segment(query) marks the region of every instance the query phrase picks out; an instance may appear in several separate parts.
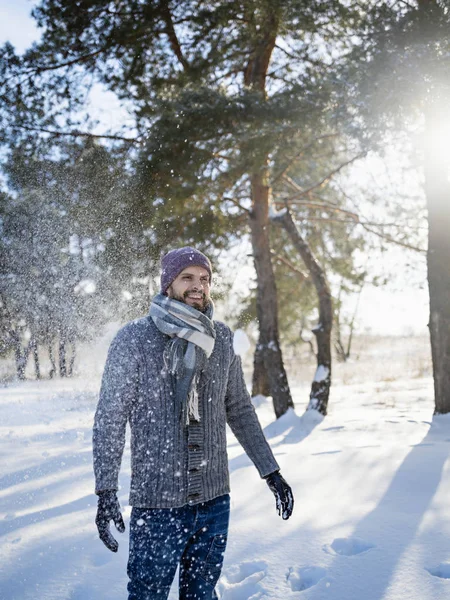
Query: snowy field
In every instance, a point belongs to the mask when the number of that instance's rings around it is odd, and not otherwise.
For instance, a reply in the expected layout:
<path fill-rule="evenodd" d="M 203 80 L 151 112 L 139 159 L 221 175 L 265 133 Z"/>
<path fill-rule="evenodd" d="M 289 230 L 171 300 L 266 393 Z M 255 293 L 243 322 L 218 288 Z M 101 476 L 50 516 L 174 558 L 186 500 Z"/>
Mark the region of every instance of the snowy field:
<path fill-rule="evenodd" d="M 229 541 L 219 588 L 222 600 L 443 600 L 450 597 L 450 468 L 447 459 L 450 448 L 450 417 L 433 418 L 432 381 L 414 344 L 402 339 L 395 348 L 390 343 L 372 351 L 370 361 L 336 366 L 329 416 L 322 420 L 316 415 L 301 416 L 309 394 L 309 380 L 292 387 L 297 408 L 276 422 L 268 399 L 255 399 L 260 419 L 287 481 L 294 487 L 295 505 L 293 517 L 285 523 L 276 515 L 273 496 L 232 435 L 228 438 L 232 491 L 232 508 Z M 91 457 L 91 430 L 99 383 L 99 366 L 92 367 L 74 380 L 13 383 L 0 389 L 0 600 L 125 600 L 126 592 L 127 535 L 115 533 L 120 545 L 118 554 L 112 554 L 99 542 L 94 522 L 96 508 Z M 127 524 L 131 513 L 127 501 L 130 474 L 128 449 L 122 466 L 120 498 Z M 175 586 L 169 599 L 178 598 Z"/>

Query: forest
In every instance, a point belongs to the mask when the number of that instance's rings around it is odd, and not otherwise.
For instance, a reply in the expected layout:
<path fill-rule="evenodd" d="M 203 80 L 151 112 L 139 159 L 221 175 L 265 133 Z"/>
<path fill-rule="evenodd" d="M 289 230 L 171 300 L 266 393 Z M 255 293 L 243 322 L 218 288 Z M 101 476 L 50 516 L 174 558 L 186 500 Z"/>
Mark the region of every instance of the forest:
<path fill-rule="evenodd" d="M 252 393 L 271 396 L 276 418 L 294 406 L 282 349 L 289 343 L 302 343 L 303 332 L 312 333 L 317 365 L 307 408 L 327 414 L 333 360 L 348 360 L 355 321 L 345 308 L 349 300 L 357 298 L 364 286 L 385 283 L 362 259 L 395 245 L 411 253 L 412 261 L 426 258 L 430 308 L 429 324 L 436 413 L 450 412 L 450 302 L 449 111 L 449 4 L 445 1 L 360 2 L 285 0 L 150 1 L 44 0 L 34 5 L 32 15 L 42 36 L 21 54 L 9 41 L 2 45 L 0 63 L 0 95 L 2 188 L 0 194 L 0 354 L 15 361 L 17 379 L 24 379 L 27 365 L 32 360 L 36 379 L 73 374 L 79 344 L 97 338 L 111 320 L 123 322 L 147 314 L 152 296 L 157 292 L 160 254 L 180 245 L 192 245 L 208 254 L 215 263 L 230 250 L 248 241 L 255 274 L 230 318 L 237 328 L 258 324 L 253 365 Z M 107 127 L 90 109 L 85 99 L 95 86 L 114 94 L 123 110 L 123 121 Z M 355 183 L 351 170 L 377 159 L 385 161 L 394 174 L 383 181 Z M 233 265 L 222 269 L 225 295 Z M 45 353 L 52 368 L 44 373 L 40 358 Z M 399 157 L 398 164 L 389 164 L 392 151 Z"/>

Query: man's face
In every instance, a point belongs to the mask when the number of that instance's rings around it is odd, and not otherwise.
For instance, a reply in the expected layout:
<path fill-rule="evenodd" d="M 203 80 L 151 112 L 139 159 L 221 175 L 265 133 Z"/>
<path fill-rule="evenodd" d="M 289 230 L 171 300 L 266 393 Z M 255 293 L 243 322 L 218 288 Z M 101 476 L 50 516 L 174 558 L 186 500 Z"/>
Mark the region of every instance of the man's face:
<path fill-rule="evenodd" d="M 202 312 L 205 310 L 210 298 L 210 277 L 208 271 L 202 267 L 198 266 L 192 266 L 185 269 L 178 275 L 167 290 L 167 295 L 171 298 L 178 300 L 185 303 Z"/>

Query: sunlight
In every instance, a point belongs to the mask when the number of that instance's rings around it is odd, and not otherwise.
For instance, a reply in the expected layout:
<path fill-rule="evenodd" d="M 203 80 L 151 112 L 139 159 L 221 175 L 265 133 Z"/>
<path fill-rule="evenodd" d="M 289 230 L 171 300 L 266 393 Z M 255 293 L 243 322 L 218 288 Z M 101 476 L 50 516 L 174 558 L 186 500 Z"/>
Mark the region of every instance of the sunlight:
<path fill-rule="evenodd" d="M 423 151 L 425 154 L 425 161 L 429 163 L 431 167 L 438 167 L 449 166 L 450 162 L 450 116 L 448 108 L 448 103 L 442 98 L 439 100 L 435 100 L 426 108 L 425 117 L 425 129 L 423 141 Z"/>

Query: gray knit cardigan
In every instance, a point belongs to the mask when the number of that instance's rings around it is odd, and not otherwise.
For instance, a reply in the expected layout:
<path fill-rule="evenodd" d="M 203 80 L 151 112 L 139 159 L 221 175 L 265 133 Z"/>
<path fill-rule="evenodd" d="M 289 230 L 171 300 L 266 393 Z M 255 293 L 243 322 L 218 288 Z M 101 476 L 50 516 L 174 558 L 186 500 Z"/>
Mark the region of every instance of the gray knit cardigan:
<path fill-rule="evenodd" d="M 151 319 L 147 317 L 131 322 L 121 329 L 111 344 L 103 376 L 99 400 L 95 416 L 93 435 L 93 451 L 96 491 L 118 490 L 118 478 L 125 441 L 126 423 L 130 423 L 131 439 L 131 466 L 130 505 L 139 507 L 171 508 L 207 501 L 229 492 L 229 477 L 226 444 L 226 423 L 228 423 L 240 443 L 263 477 L 279 468 L 261 428 L 244 381 L 240 358 L 233 352 L 232 331 L 221 322 L 215 321 L 216 339 L 214 350 L 198 382 L 200 422 L 192 421 L 187 426 L 182 417 L 181 406 L 176 403 L 172 376 L 164 365 L 163 352 L 169 337 L 159 331 Z"/>

